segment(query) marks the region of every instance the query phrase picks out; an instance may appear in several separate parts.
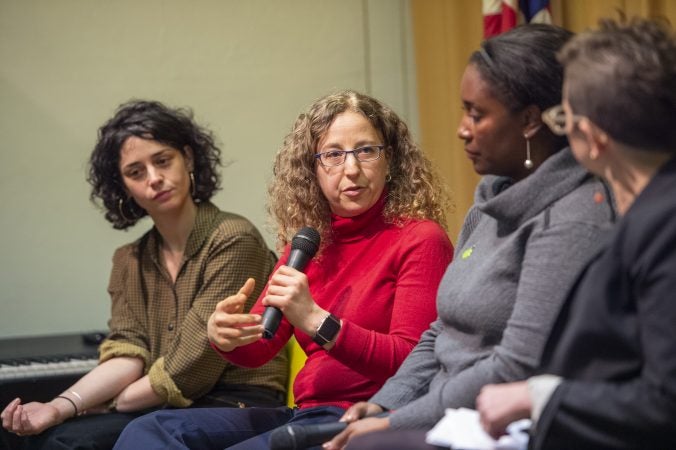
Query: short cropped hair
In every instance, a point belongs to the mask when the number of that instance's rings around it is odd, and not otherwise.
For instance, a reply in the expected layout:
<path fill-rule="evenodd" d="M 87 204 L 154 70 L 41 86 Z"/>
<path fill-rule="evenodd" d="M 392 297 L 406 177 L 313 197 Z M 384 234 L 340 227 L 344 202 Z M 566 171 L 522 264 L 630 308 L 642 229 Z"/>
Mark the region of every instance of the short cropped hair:
<path fill-rule="evenodd" d="M 157 141 L 176 149 L 185 155 L 186 147 L 192 149 L 194 183 L 193 190 L 193 199 L 197 202 L 209 200 L 220 188 L 220 176 L 217 169 L 221 163 L 220 156 L 221 152 L 216 144 L 212 133 L 194 122 L 192 110 L 182 108 L 172 109 L 157 101 L 132 100 L 119 106 L 114 116 L 98 130 L 98 140 L 89 159 L 89 171 L 87 180 L 93 187 L 89 198 L 96 204 L 100 201 L 105 212 L 105 218 L 117 229 L 125 229 L 133 225 L 148 213 L 127 196 L 119 167 L 120 152 L 126 140 L 132 136 Z"/>
<path fill-rule="evenodd" d="M 559 59 L 565 67 L 567 99 L 574 113 L 587 117 L 617 141 L 636 148 L 651 150 L 676 152 L 676 36 L 667 22 L 638 18 L 628 21 L 617 22 L 609 19 L 600 20 L 600 30 L 586 32 L 577 36 L 562 49 Z"/>
<path fill-rule="evenodd" d="M 429 161 L 414 142 L 407 126 L 394 111 L 373 97 L 351 90 L 345 90 L 318 99 L 307 111 L 300 114 L 276 156 L 273 169 L 273 178 L 268 189 L 269 194 L 268 209 L 277 226 L 277 244 L 280 249 L 290 241 L 294 233 L 303 226 L 312 226 L 320 232 L 323 242 L 330 241 L 330 206 L 320 188 L 315 171 L 317 145 L 337 116 L 345 111 L 353 111 L 364 115 L 383 137 L 389 164 L 389 173 L 391 178 L 386 187 L 388 191 L 384 213 L 385 220 L 391 223 L 401 224 L 408 220 L 427 219 L 435 221 L 446 229 L 445 209 L 448 203 L 446 194 Z"/>

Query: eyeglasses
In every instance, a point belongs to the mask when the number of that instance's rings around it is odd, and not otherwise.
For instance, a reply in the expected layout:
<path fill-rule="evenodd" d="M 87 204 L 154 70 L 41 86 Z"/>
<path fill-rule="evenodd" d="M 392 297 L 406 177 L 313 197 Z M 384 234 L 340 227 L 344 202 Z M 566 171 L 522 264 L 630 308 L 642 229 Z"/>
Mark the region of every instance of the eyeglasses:
<path fill-rule="evenodd" d="M 373 161 L 380 158 L 382 151 L 385 147 L 384 145 L 369 145 L 350 150 L 332 150 L 316 154 L 314 156 L 320 163 L 323 167 L 331 167 L 341 165 L 346 161 L 347 154 L 353 154 L 358 161 L 363 162 Z"/>
<path fill-rule="evenodd" d="M 543 121 L 550 129 L 555 134 L 561 136 L 566 135 L 566 114 L 561 103 L 544 111 L 541 116 Z M 571 115 L 572 123 L 575 124 L 585 117 L 576 114 Z"/>

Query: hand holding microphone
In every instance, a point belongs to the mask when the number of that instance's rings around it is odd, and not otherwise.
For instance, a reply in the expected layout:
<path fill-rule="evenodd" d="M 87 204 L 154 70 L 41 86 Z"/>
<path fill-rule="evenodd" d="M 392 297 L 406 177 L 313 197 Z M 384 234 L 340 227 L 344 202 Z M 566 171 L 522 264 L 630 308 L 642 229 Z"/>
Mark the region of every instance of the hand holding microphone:
<path fill-rule="evenodd" d="M 267 307 L 262 317 L 255 314 L 244 314 L 243 310 L 246 300 L 253 294 L 256 280 L 249 278 L 236 295 L 230 296 L 218 303 L 207 324 L 208 339 L 221 350 L 227 352 L 256 341 L 261 337 L 261 333 L 268 339 L 272 338 L 278 327 L 282 315 L 279 309 L 272 307 Z M 292 241 L 292 248 L 286 265 L 301 271 L 318 251 L 320 239 L 319 234 L 315 229 L 307 227 L 300 230 L 294 237 Z"/>
<path fill-rule="evenodd" d="M 271 433 L 269 444 L 271 450 L 295 450 L 320 445 L 326 442 L 329 449 L 340 449 L 344 447 L 350 437 L 365 433 L 389 428 L 388 412 L 383 412 L 379 406 L 373 405 L 381 412 L 374 416 L 369 415 L 360 420 L 356 420 L 352 422 L 342 421 L 307 425 L 293 424 L 278 428 Z M 352 408 L 344 414 L 343 419 L 347 416 Z M 363 401 L 356 405 L 367 405 Z"/>
<path fill-rule="evenodd" d="M 336 450 L 344 448 L 353 437 L 377 431 L 388 430 L 390 425 L 388 417 L 390 413 L 389 411 L 384 411 L 382 407 L 374 403 L 366 402 L 358 402 L 347 409 L 341 419 L 347 423 L 345 429 L 325 440 L 326 444 L 325 448 L 329 450 Z"/>
<path fill-rule="evenodd" d="M 291 249 L 286 265 L 287 266 L 302 272 L 319 249 L 320 239 L 319 233 L 314 229 L 310 227 L 304 227 L 292 238 Z M 269 305 L 265 310 L 262 317 L 263 333 L 263 337 L 267 339 L 272 339 L 277 331 L 282 315 L 281 310 Z M 271 294 L 272 286 L 268 287 L 268 294 Z"/>

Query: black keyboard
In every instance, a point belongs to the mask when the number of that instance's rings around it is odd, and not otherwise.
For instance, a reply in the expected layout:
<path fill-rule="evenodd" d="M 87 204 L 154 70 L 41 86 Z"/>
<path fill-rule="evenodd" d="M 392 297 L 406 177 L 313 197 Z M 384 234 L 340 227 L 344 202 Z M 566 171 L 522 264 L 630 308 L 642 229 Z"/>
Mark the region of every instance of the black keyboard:
<path fill-rule="evenodd" d="M 105 333 L 93 331 L 93 333 L 7 338 L 0 339 L 0 411 L 17 396 L 25 403 L 32 401 L 48 401 L 65 390 L 98 364 L 98 345 L 105 337 Z M 2 434 L 0 448 L 12 448 L 13 435 Z"/>
<path fill-rule="evenodd" d="M 98 355 L 98 345 L 105 337 L 105 333 L 94 333 L 8 338 L 0 339 L 0 408 L 4 408 L 6 404 L 16 397 L 21 397 L 23 401 L 45 401 L 60 393 L 59 389 L 64 389 L 96 366 Z M 70 384 L 63 386 L 64 382 Z"/>

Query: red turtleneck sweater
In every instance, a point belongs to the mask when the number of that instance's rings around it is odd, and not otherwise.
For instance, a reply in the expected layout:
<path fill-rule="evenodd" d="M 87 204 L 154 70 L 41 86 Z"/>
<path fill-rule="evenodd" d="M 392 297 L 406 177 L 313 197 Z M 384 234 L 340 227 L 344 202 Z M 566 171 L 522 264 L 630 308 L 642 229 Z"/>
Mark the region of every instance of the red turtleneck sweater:
<path fill-rule="evenodd" d="M 261 340 L 229 352 L 218 352 L 226 359 L 240 366 L 255 367 L 262 365 L 282 349 L 293 332 L 309 358 L 295 379 L 294 392 L 296 403 L 302 408 L 324 405 L 333 405 L 345 408 L 356 402 L 368 400 L 398 368 L 436 316 L 435 298 L 439 282 L 452 258 L 453 248 L 444 230 L 434 221 L 412 221 L 402 227 L 385 223 L 382 216 L 384 196 L 370 210 L 353 218 L 332 217 L 332 242 L 324 248 L 320 257 L 312 260 L 305 269 L 311 294 L 316 303 L 342 320 L 343 326 L 334 347 L 328 352 L 313 342 L 309 336 L 297 330 L 284 318 L 274 338 L 270 340 Z M 261 302 L 267 287 L 251 311 L 262 314 L 264 307 Z M 287 262 L 289 251 L 288 245 L 277 265 Z"/>

